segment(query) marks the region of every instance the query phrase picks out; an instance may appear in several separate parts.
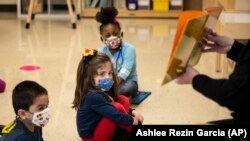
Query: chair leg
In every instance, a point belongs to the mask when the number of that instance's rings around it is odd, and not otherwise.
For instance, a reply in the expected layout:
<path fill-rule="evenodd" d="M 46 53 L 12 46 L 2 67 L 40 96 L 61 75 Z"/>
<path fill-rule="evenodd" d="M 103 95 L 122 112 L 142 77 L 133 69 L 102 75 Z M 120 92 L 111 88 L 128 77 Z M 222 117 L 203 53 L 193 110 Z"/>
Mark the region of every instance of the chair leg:
<path fill-rule="evenodd" d="M 77 20 L 80 20 L 81 16 L 80 18 L 80 10 L 79 9 L 77 0 L 73 0 L 74 5 L 75 9 L 75 12 L 77 16 Z"/>
<path fill-rule="evenodd" d="M 30 23 L 32 16 L 34 4 L 34 0 L 30 0 L 28 12 L 28 15 L 26 23 L 26 29 L 29 29 L 30 27 Z"/>
<path fill-rule="evenodd" d="M 223 57 L 223 77 L 227 77 L 228 75 L 228 74 L 229 70 L 228 72 L 229 63 L 228 59 L 225 57 Z"/>
<path fill-rule="evenodd" d="M 67 0 L 68 11 L 69 13 L 70 19 L 72 24 L 72 28 L 75 29 L 76 29 L 76 24 L 74 15 L 71 3 L 71 0 Z"/>
<path fill-rule="evenodd" d="M 38 0 L 34 0 L 33 8 L 32 12 L 33 11 L 32 13 L 31 20 L 34 20 L 35 19 L 35 15 L 38 2 Z"/>
<path fill-rule="evenodd" d="M 215 61 L 216 65 L 216 72 L 221 72 L 221 55 L 220 54 L 216 54 L 216 63 Z"/>

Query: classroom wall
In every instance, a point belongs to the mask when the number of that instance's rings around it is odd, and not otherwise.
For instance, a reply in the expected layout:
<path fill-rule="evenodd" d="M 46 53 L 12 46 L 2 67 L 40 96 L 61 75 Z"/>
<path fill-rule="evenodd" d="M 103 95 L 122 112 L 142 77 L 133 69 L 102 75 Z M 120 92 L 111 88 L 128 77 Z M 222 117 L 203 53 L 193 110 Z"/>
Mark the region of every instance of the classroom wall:
<path fill-rule="evenodd" d="M 17 4 L 17 0 L 0 0 L 0 5 L 2 5 L 9 4 L 7 5 L 12 4 Z"/>
<path fill-rule="evenodd" d="M 225 7 L 225 10 L 232 11 L 248 11 L 249 13 L 250 9 L 250 0 L 207 0 L 203 0 L 203 8 L 211 6 L 215 6 L 217 2 L 218 1 Z"/>
<path fill-rule="evenodd" d="M 236 1 L 235 2 L 235 9 L 237 10 L 241 10 L 248 11 L 249 13 L 250 9 L 250 0 L 238 0 Z"/>

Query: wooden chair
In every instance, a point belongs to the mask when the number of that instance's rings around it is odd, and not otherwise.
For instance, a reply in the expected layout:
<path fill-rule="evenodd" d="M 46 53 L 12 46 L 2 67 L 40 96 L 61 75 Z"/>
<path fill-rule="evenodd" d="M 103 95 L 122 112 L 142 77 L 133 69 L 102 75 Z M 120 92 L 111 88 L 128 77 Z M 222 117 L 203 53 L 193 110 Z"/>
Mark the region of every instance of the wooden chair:
<path fill-rule="evenodd" d="M 79 21 L 80 19 L 80 12 L 78 8 L 78 5 L 77 0 L 73 0 L 74 7 L 75 9 L 73 12 L 72 3 L 72 1 L 70 0 L 66 0 L 69 14 L 72 25 L 72 28 L 75 29 L 76 29 L 76 20 L 74 14 L 74 12 L 75 10 L 77 18 Z M 37 4 L 38 0 L 30 0 L 28 11 L 28 15 L 26 23 L 26 29 L 29 29 L 30 27 L 30 23 L 32 19 L 33 21 L 35 17 L 35 13 L 34 11 Z"/>

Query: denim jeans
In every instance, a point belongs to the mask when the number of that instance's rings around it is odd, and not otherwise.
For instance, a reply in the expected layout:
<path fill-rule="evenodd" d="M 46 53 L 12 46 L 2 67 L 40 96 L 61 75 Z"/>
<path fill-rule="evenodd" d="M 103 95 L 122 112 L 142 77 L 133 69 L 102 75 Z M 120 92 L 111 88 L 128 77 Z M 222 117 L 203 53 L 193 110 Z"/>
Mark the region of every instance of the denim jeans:
<path fill-rule="evenodd" d="M 136 96 L 138 91 L 138 86 L 137 82 L 133 81 L 123 81 L 120 86 L 120 92 L 121 94 L 126 96 L 128 97 L 132 97 L 132 98 Z"/>

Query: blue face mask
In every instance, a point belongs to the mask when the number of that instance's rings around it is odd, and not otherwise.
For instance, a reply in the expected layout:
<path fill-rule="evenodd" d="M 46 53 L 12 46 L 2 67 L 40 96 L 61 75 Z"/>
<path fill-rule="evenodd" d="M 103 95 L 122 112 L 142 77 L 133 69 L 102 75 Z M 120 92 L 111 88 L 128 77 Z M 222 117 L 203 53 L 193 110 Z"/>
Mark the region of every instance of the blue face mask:
<path fill-rule="evenodd" d="M 97 88 L 102 90 L 103 91 L 109 91 L 111 88 L 114 82 L 112 78 L 102 78 L 104 79 L 99 79 L 99 85 L 98 83 Z"/>

